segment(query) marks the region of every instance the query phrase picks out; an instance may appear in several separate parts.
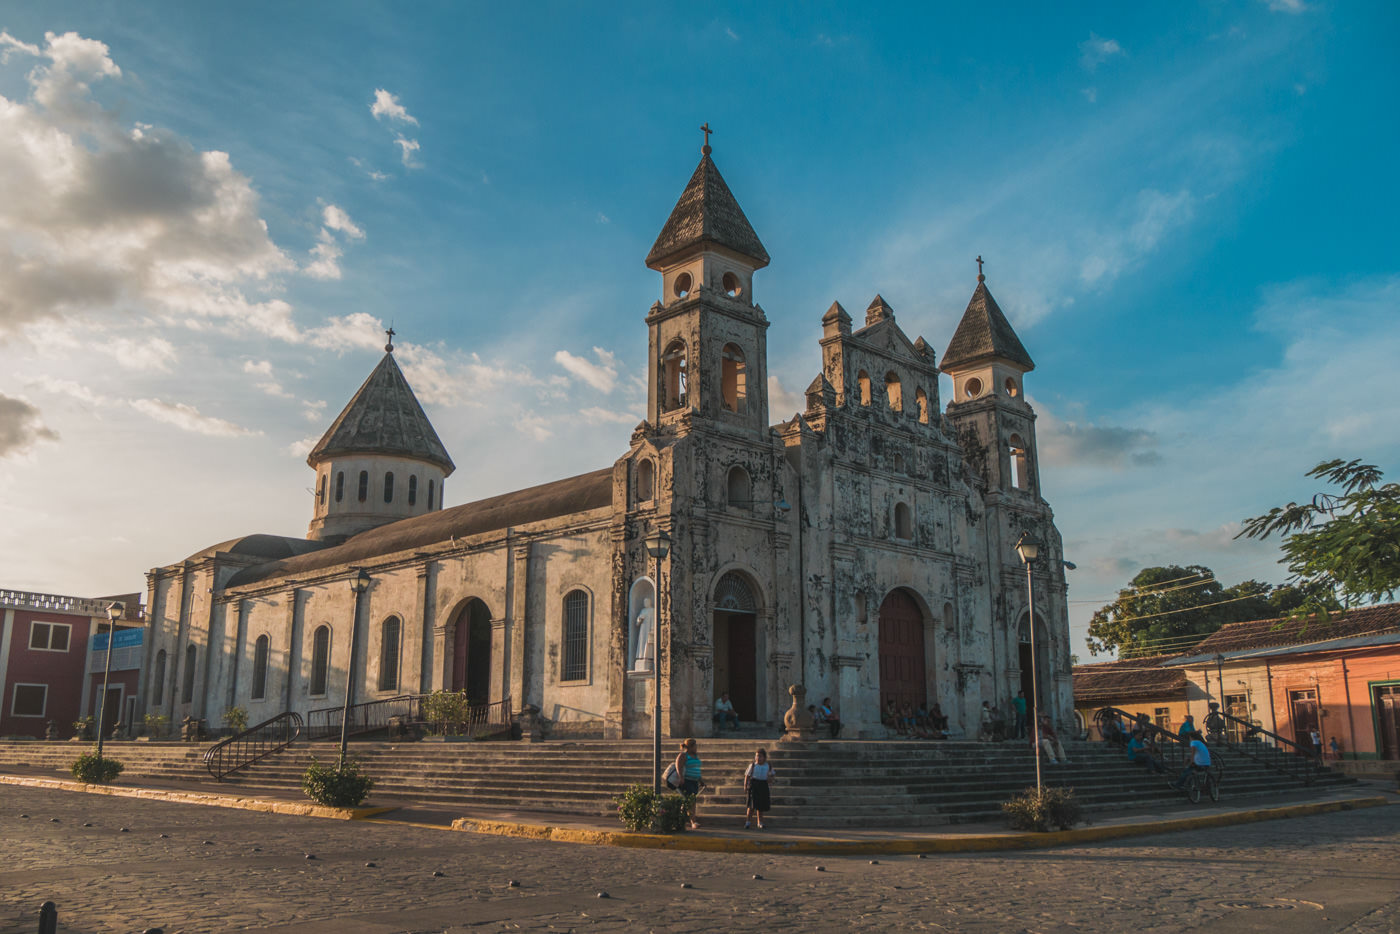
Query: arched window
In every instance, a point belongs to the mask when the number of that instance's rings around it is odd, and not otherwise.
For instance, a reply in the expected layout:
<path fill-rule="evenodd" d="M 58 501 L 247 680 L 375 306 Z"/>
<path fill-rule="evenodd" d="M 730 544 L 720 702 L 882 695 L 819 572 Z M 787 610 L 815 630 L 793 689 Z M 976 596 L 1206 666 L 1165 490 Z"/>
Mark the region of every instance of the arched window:
<path fill-rule="evenodd" d="M 1009 454 L 1010 484 L 1011 488 L 1022 490 L 1029 489 L 1029 481 L 1027 451 L 1024 443 L 1019 435 L 1013 433 L 1008 440 Z"/>
<path fill-rule="evenodd" d="M 152 706 L 159 707 L 163 702 L 163 691 L 166 672 L 166 651 L 162 649 L 158 652 L 155 662 L 152 689 Z"/>
<path fill-rule="evenodd" d="M 392 503 L 394 490 L 394 475 L 391 471 L 385 473 L 384 482 L 384 503 Z"/>
<path fill-rule="evenodd" d="M 908 505 L 902 502 L 895 505 L 894 516 L 894 534 L 896 538 L 903 540 L 912 540 L 913 536 L 912 523 L 912 511 Z"/>
<path fill-rule="evenodd" d="M 345 476 L 343 471 L 338 471 L 337 476 L 335 490 L 335 502 L 341 502 L 343 498 Z"/>
<path fill-rule="evenodd" d="M 741 414 L 745 411 L 747 386 L 746 381 L 746 362 L 743 352 L 739 346 L 731 343 L 724 346 L 722 353 L 721 389 L 724 407 L 730 411 Z"/>
<path fill-rule="evenodd" d="M 326 500 L 326 493 L 327 479 L 326 475 L 321 475 L 319 479 L 317 494 L 317 502 L 318 506 L 323 505 Z"/>
<path fill-rule="evenodd" d="M 745 577 L 734 571 L 729 571 L 721 578 L 716 587 L 715 604 L 717 608 L 728 612 L 749 613 L 756 613 L 758 608 L 757 600 Z"/>
<path fill-rule="evenodd" d="M 397 690 L 398 686 L 398 675 L 400 651 L 400 637 L 401 625 L 398 617 L 392 615 L 382 623 L 381 630 L 381 644 L 378 686 L 381 691 Z"/>
<path fill-rule="evenodd" d="M 368 491 L 369 475 L 367 471 L 361 471 L 359 475 L 358 492 L 358 501 L 363 503 L 367 501 Z"/>
<path fill-rule="evenodd" d="M 428 482 L 427 507 L 427 511 L 432 511 L 434 508 L 435 481 L 430 479 Z"/>
<path fill-rule="evenodd" d="M 916 388 L 915 398 L 918 411 L 918 419 L 920 423 L 929 424 L 929 405 L 928 398 L 925 392 L 922 388 Z"/>
<path fill-rule="evenodd" d="M 687 403 L 687 373 L 686 348 L 683 341 L 676 339 L 669 344 L 662 355 L 663 397 L 663 409 L 668 411 L 684 407 Z"/>
<path fill-rule="evenodd" d="M 901 381 L 895 372 L 891 371 L 885 375 L 885 385 L 888 405 L 891 410 L 898 412 L 903 412 L 902 389 Z"/>
<path fill-rule="evenodd" d="M 253 662 L 253 674 L 251 692 L 251 698 L 255 700 L 265 699 L 267 671 L 270 641 L 268 635 L 264 634 L 258 637 L 256 641 Z"/>
<path fill-rule="evenodd" d="M 869 406 L 871 403 L 871 381 L 867 371 L 861 370 L 858 374 L 857 381 L 859 401 L 862 406 Z"/>
<path fill-rule="evenodd" d="M 588 635 L 588 594 L 582 590 L 573 590 L 565 596 L 564 601 L 562 681 L 579 681 L 587 678 Z"/>
<path fill-rule="evenodd" d="M 727 501 L 728 505 L 744 508 L 751 508 L 753 504 L 752 488 L 749 474 L 743 467 L 735 466 L 727 474 Z"/>
<path fill-rule="evenodd" d="M 315 696 L 324 696 L 327 692 L 327 686 L 330 656 L 330 626 L 320 625 L 313 634 L 312 667 L 310 683 L 310 695 Z"/>
<path fill-rule="evenodd" d="M 652 500 L 655 495 L 655 468 L 652 460 L 648 458 L 639 461 L 637 468 L 637 502 L 645 502 Z"/>
<path fill-rule="evenodd" d="M 416 505 L 417 493 L 417 479 L 416 475 L 411 475 L 408 482 L 407 499 L 408 505 L 411 507 Z"/>
<path fill-rule="evenodd" d="M 197 650 L 195 645 L 188 645 L 185 655 L 185 669 L 183 674 L 182 703 L 192 703 L 195 681 L 195 669 L 197 658 Z"/>

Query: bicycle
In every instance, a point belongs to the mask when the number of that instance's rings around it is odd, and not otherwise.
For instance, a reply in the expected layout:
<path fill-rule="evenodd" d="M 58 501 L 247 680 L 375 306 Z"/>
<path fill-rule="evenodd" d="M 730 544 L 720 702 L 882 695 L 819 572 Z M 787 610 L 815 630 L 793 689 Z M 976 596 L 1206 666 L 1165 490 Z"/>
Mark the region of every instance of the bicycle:
<path fill-rule="evenodd" d="M 1220 797 L 1220 769 L 1216 764 L 1203 767 L 1193 765 L 1182 789 L 1193 804 L 1200 803 L 1202 791 L 1206 792 L 1212 802 L 1218 802 Z"/>

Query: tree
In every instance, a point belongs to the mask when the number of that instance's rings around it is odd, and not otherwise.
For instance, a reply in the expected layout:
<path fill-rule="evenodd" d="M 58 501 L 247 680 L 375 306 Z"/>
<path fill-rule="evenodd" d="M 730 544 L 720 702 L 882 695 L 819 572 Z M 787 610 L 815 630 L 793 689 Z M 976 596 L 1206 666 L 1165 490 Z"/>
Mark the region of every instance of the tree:
<path fill-rule="evenodd" d="M 1249 579 L 1230 587 L 1223 587 L 1210 568 L 1201 565 L 1143 568 L 1118 595 L 1118 599 L 1096 611 L 1090 623 L 1088 644 L 1092 655 L 1117 650 L 1123 657 L 1184 650 L 1227 623 L 1283 616 L 1307 598 L 1307 594 L 1293 586 L 1276 587 Z"/>
<path fill-rule="evenodd" d="M 1323 614 L 1340 603 L 1349 606 L 1391 599 L 1400 587 L 1400 483 L 1382 484 L 1382 472 L 1373 465 L 1337 459 L 1320 463 L 1305 475 L 1341 487 L 1341 493 L 1319 492 L 1307 503 L 1276 507 L 1264 515 L 1245 520 L 1243 529 L 1236 537 L 1263 539 L 1275 534 L 1283 536 L 1282 549 L 1292 580 L 1307 597 L 1291 609 L 1293 615 Z"/>

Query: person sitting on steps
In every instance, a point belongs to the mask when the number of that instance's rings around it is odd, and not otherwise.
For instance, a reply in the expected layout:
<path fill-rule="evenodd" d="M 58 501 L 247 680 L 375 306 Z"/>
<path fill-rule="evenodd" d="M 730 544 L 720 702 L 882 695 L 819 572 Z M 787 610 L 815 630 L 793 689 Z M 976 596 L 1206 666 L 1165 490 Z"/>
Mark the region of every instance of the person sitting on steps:
<path fill-rule="evenodd" d="M 842 726 L 839 716 L 832 706 L 830 697 L 824 697 L 818 709 L 822 719 L 829 728 L 831 738 L 835 739 L 839 736 Z"/>
<path fill-rule="evenodd" d="M 1040 713 L 1037 719 L 1037 723 L 1031 728 L 1031 736 L 1032 750 L 1043 751 L 1052 765 L 1061 763 L 1070 764 L 1069 760 L 1063 746 L 1054 730 L 1048 713 Z"/>
<path fill-rule="evenodd" d="M 731 729 L 739 729 L 740 722 L 728 694 L 723 692 L 719 699 L 715 702 L 714 719 L 717 728 L 722 730 L 727 722 Z"/>

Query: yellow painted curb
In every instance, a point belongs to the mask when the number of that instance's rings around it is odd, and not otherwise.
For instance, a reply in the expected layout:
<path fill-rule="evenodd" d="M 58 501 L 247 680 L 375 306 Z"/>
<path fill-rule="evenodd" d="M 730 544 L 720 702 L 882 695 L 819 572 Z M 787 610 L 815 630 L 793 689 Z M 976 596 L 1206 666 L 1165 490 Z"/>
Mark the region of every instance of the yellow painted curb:
<path fill-rule="evenodd" d="M 310 803 L 289 802 L 236 796 L 158 789 L 92 784 L 66 780 L 19 776 L 0 775 L 0 784 L 5 784 L 122 797 L 140 798 L 289 815 L 348 820 L 361 820 L 395 810 L 391 807 L 336 808 Z"/>
<path fill-rule="evenodd" d="M 1389 805 L 1384 797 L 1367 797 L 1343 800 L 1290 805 L 1159 821 L 1113 825 L 1043 833 L 1015 833 L 862 841 L 812 840 L 788 842 L 681 834 L 669 835 L 565 828 L 533 824 L 463 818 L 454 821 L 451 828 L 455 830 L 535 840 L 637 848 L 712 852 L 811 855 L 911 855 L 921 853 L 952 853 L 1045 848 L 1153 834 L 1175 832 Z"/>

